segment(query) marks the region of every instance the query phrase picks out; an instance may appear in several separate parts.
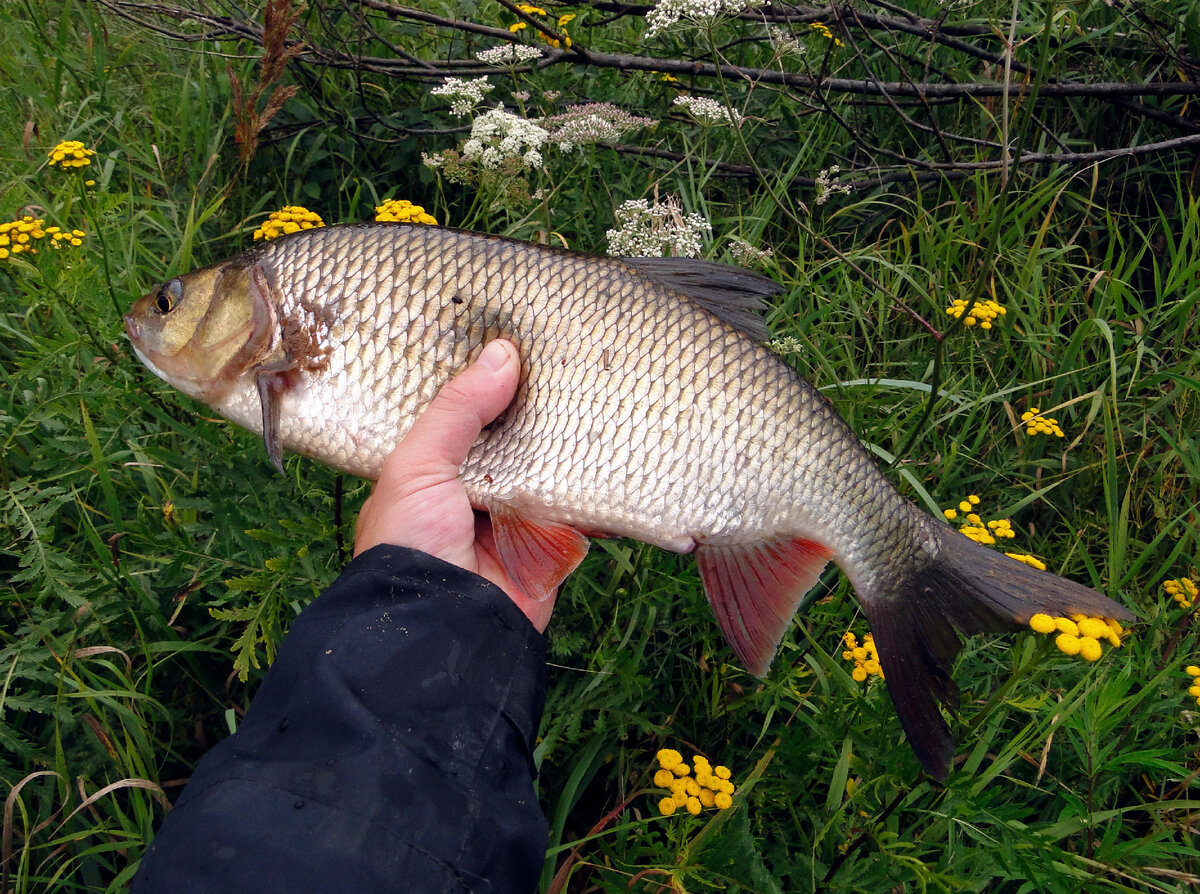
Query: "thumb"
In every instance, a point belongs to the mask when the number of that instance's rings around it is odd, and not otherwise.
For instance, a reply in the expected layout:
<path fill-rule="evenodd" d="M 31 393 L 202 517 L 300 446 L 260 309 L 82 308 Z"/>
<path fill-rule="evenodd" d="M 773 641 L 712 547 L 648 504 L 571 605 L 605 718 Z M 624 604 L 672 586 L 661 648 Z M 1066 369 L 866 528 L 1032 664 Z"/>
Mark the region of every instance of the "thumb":
<path fill-rule="evenodd" d="M 499 416 L 512 400 L 519 382 L 520 366 L 517 350 L 510 342 L 498 339 L 487 344 L 475 362 L 444 386 L 414 423 L 401 445 L 386 461 L 380 475 L 381 481 L 397 471 L 389 466 L 397 465 L 407 476 L 446 480 L 454 478 L 483 427 Z"/>

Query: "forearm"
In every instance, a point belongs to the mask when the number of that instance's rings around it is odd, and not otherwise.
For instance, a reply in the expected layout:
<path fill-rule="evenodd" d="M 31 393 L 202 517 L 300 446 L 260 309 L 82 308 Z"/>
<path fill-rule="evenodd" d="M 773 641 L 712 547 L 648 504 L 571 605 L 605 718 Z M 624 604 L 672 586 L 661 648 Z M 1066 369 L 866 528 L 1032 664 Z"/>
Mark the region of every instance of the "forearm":
<path fill-rule="evenodd" d="M 545 692 L 544 640 L 498 588 L 473 574 L 415 551 L 382 545 L 363 554 L 296 621 L 238 731 L 204 758 L 143 863 L 134 891 L 265 890 L 268 886 L 304 890 L 533 890 L 545 849 L 546 825 L 534 793 L 531 752 Z"/>

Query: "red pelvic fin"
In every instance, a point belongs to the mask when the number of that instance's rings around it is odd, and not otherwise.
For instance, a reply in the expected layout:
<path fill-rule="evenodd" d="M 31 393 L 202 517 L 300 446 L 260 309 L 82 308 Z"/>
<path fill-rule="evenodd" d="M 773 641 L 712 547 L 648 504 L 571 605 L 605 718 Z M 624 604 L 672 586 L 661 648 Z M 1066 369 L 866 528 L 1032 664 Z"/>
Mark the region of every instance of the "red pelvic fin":
<path fill-rule="evenodd" d="M 749 546 L 729 547 L 700 544 L 694 552 L 708 600 L 731 647 L 748 670 L 759 677 L 766 674 L 780 641 L 804 595 L 817 581 L 833 551 L 811 540 L 793 539 L 770 541 Z"/>
<path fill-rule="evenodd" d="M 588 551 L 589 541 L 584 535 L 570 526 L 554 522 L 547 522 L 525 516 L 502 503 L 496 502 L 486 506 L 491 516 L 494 539 L 501 559 L 508 573 L 526 595 L 539 602 L 549 598 L 566 577 L 578 566 Z"/>

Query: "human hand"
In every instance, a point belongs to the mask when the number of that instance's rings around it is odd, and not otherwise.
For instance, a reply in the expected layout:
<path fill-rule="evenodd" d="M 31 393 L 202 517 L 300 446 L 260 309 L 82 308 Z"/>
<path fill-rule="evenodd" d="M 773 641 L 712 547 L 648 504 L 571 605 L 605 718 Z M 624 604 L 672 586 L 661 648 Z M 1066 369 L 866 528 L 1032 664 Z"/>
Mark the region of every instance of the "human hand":
<path fill-rule="evenodd" d="M 457 475 L 460 466 L 483 427 L 497 417 L 512 401 L 519 379 L 519 358 L 515 347 L 504 339 L 490 342 L 473 365 L 446 384 L 385 461 L 379 479 L 357 518 L 355 541 L 355 555 L 383 542 L 417 549 L 478 574 L 501 587 L 540 632 L 545 630 L 553 609 L 554 597 L 538 603 L 525 596 L 504 570 L 495 545 L 488 515 L 475 512 Z"/>

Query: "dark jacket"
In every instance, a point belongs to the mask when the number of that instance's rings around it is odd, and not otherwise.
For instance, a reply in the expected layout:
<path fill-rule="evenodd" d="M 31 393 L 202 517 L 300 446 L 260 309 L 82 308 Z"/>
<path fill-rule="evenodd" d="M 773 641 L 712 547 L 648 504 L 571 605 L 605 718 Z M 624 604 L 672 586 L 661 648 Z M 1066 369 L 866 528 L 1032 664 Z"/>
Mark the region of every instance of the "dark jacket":
<path fill-rule="evenodd" d="M 352 561 L 337 581 L 297 618 L 237 732 L 206 754 L 147 852 L 133 886 L 133 894 L 204 892 L 530 892 L 536 885 L 546 849 L 547 827 L 533 788 L 532 751 L 545 696 L 544 639 L 502 591 L 483 578 L 417 551 L 378 545 Z"/>

